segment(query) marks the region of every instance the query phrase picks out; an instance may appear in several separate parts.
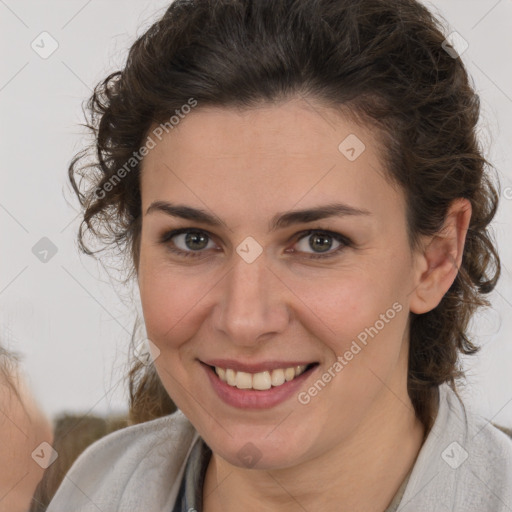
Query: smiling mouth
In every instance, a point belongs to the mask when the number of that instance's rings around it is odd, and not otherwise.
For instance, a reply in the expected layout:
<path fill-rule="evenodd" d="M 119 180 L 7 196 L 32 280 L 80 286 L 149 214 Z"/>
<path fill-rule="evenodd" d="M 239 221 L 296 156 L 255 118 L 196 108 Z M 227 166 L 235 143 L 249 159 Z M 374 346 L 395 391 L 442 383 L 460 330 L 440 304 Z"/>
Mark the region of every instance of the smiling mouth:
<path fill-rule="evenodd" d="M 319 363 L 313 363 L 306 365 L 295 366 L 284 368 L 280 368 L 272 370 L 253 373 L 238 371 L 228 368 L 223 368 L 216 366 L 209 366 L 217 375 L 220 380 L 232 387 L 244 390 L 253 390 L 262 391 L 281 386 L 287 382 L 289 382 L 316 367 Z"/>

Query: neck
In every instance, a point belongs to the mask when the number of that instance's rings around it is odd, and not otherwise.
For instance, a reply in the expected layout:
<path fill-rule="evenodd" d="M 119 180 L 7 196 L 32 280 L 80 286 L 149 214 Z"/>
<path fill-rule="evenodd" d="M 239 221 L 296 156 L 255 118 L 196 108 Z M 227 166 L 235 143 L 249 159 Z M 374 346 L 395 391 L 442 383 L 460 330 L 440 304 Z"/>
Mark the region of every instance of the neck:
<path fill-rule="evenodd" d="M 229 512 L 243 510 L 253 511 L 264 509 L 270 512 L 277 511 L 284 512 L 300 510 L 318 510 L 342 512 L 384 512 L 413 465 L 424 439 L 425 429 L 416 417 L 405 386 L 401 385 L 398 401 L 396 392 L 384 386 L 381 398 L 365 418 L 352 436 L 318 457 L 289 468 L 270 470 L 254 470 L 236 467 L 213 453 L 207 470 L 203 492 L 205 512 Z"/>

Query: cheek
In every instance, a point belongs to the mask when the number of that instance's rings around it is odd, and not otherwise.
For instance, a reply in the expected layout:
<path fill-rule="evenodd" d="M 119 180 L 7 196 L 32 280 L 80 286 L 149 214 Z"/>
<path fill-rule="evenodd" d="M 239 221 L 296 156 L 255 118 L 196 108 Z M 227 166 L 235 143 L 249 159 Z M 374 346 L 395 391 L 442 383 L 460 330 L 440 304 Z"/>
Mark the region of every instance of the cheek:
<path fill-rule="evenodd" d="M 395 302 L 400 302 L 404 294 L 395 283 L 385 282 L 383 277 L 379 283 L 370 272 L 362 272 L 350 274 L 326 277 L 321 279 L 307 280 L 297 279 L 295 283 L 290 282 L 290 287 L 303 304 L 304 311 L 310 310 L 310 318 L 317 322 L 317 327 L 323 325 L 326 330 L 331 333 L 331 337 L 342 340 L 349 336 L 355 336 L 366 327 L 373 325 L 379 318 L 383 314 L 392 307 Z M 389 314 L 394 317 L 394 310 Z"/>
<path fill-rule="evenodd" d="M 300 299 L 299 321 L 320 340 L 329 353 L 329 364 L 333 364 L 339 356 L 343 357 L 343 372 L 354 384 L 360 385 L 363 379 L 375 379 L 372 374 L 383 376 L 391 370 L 398 360 L 407 323 L 407 294 L 409 290 L 406 275 L 408 264 L 404 255 L 399 262 L 394 254 L 384 258 L 382 253 L 377 262 L 358 267 L 352 266 L 339 272 L 333 272 L 328 276 L 319 276 L 312 280 L 298 277 L 289 283 L 291 288 Z"/>
<path fill-rule="evenodd" d="M 194 334 L 193 326 L 200 325 L 202 316 L 201 299 L 209 289 L 202 278 L 191 273 L 169 269 L 166 264 L 141 260 L 139 275 L 139 286 L 144 319 L 149 339 L 155 343 L 161 350 L 178 348 L 179 344 Z"/>

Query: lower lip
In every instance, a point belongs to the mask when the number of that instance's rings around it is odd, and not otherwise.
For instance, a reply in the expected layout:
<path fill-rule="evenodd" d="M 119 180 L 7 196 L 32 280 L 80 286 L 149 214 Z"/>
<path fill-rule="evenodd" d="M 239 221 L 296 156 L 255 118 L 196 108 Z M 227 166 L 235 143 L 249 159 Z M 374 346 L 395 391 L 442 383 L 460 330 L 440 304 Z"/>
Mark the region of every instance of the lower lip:
<path fill-rule="evenodd" d="M 292 396 L 297 394 L 301 386 L 308 377 L 316 370 L 317 366 L 311 368 L 292 380 L 284 383 L 281 386 L 273 387 L 267 390 L 242 390 L 229 385 L 221 380 L 212 368 L 205 364 L 201 363 L 217 395 L 227 404 L 237 408 L 246 409 L 268 409 L 282 403 Z"/>

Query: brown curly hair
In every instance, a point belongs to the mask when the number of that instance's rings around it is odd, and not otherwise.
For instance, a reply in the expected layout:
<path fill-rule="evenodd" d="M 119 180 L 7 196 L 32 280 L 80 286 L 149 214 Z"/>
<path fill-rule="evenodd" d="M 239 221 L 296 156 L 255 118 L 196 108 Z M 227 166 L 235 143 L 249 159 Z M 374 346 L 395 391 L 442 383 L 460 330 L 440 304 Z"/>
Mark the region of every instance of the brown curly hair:
<path fill-rule="evenodd" d="M 436 308 L 422 315 L 411 314 L 408 391 L 418 417 L 428 429 L 433 417 L 438 386 L 446 381 L 456 390 L 456 381 L 463 376 L 458 355 L 475 353 L 479 348 L 467 337 L 468 322 L 477 307 L 490 304 L 484 296 L 494 288 L 500 273 L 500 261 L 488 229 L 497 209 L 498 193 L 488 171 L 493 169 L 483 156 L 476 134 L 480 105 L 461 58 L 447 52 L 442 24 L 429 10 L 415 0 L 276 0 L 175 0 L 166 11 L 131 47 L 124 69 L 112 73 L 97 85 L 87 104 L 87 126 L 94 134 L 94 143 L 76 156 L 69 167 L 69 177 L 84 210 L 83 221 L 78 235 L 81 248 L 88 254 L 94 253 L 85 237 L 89 235 L 102 242 L 101 248 L 114 247 L 129 258 L 130 278 L 136 273 L 141 225 L 139 161 L 113 185 L 112 180 L 143 144 L 153 123 L 162 123 L 193 98 L 199 108 L 206 106 L 249 108 L 298 96 L 313 99 L 377 128 L 385 149 L 383 156 L 390 180 L 400 185 L 407 199 L 408 231 L 411 247 L 415 247 L 421 235 L 433 235 L 441 229 L 449 205 L 457 198 L 468 198 L 473 209 L 461 266 L 454 283 Z M 153 367 L 136 362 L 129 375 L 132 414 L 141 421 L 172 411 L 172 402 L 161 402 L 166 395 Z M 93 150 L 93 162 L 84 163 Z"/>

